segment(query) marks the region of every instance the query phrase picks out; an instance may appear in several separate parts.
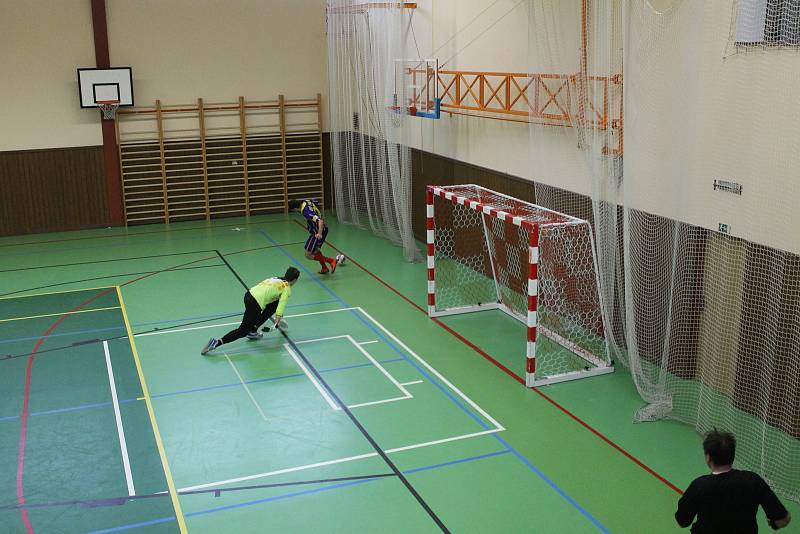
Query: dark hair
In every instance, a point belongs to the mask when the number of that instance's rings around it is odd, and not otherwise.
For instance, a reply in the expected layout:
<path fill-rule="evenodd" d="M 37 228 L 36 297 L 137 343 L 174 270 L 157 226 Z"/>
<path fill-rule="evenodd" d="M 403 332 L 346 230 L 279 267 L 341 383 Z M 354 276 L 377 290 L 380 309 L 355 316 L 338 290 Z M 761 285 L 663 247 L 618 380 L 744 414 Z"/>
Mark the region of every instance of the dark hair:
<path fill-rule="evenodd" d="M 704 451 L 710 458 L 714 465 L 720 466 L 731 465 L 735 459 L 736 440 L 733 434 L 728 432 L 722 432 L 715 429 L 707 433 L 703 442 L 703 447 Z"/>
<path fill-rule="evenodd" d="M 301 201 L 297 199 L 290 199 L 288 202 L 288 207 L 290 211 L 295 210 L 299 208 L 301 204 Z"/>
<path fill-rule="evenodd" d="M 283 279 L 290 282 L 299 279 L 300 273 L 298 269 L 290 266 L 287 269 L 283 277 Z"/>

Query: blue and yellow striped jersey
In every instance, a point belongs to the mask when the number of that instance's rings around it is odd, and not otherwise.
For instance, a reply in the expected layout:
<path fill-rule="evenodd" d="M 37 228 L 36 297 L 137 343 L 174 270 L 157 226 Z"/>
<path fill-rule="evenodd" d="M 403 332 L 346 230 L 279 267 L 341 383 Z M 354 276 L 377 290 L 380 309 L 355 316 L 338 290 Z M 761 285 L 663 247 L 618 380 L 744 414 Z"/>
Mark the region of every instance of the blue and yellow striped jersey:
<path fill-rule="evenodd" d="M 322 213 L 317 203 L 310 199 L 304 199 L 300 205 L 300 211 L 307 221 L 308 231 L 314 233 L 318 232 L 318 222 L 322 217 Z"/>

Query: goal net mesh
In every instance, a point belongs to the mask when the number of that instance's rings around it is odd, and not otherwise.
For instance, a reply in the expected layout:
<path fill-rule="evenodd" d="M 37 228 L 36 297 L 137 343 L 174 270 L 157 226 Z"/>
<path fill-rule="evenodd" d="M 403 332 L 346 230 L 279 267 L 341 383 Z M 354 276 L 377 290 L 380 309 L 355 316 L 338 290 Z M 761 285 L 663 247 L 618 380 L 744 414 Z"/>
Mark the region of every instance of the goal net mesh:
<path fill-rule="evenodd" d="M 435 313 L 499 308 L 523 322 L 527 321 L 530 229 L 492 214 L 493 210 L 539 225 L 537 343 L 535 380 L 610 364 L 605 339 L 591 229 L 588 222 L 568 216 L 476 186 L 451 186 L 437 189 L 458 196 L 463 202 L 456 202 L 438 195 L 433 195 L 434 229 Z M 483 209 L 470 208 L 469 201 L 478 202 Z"/>
<path fill-rule="evenodd" d="M 717 428 L 737 435 L 736 466 L 758 472 L 784 497 L 800 500 L 800 243 L 797 238 L 796 140 L 800 137 L 800 107 L 793 105 L 800 82 L 800 69 L 788 66 L 797 61 L 798 2 L 743 0 L 700 2 L 689 0 L 561 0 L 528 2 L 529 71 L 568 75 L 570 84 L 542 80 L 537 89 L 552 96 L 568 120 L 566 127 L 529 125 L 529 159 L 537 204 L 591 221 L 595 233 L 606 334 L 613 360 L 626 367 L 644 403 L 634 415 L 635 422 L 669 418 L 688 423 L 701 433 Z M 745 184 L 741 196 L 714 189 L 715 178 Z"/>

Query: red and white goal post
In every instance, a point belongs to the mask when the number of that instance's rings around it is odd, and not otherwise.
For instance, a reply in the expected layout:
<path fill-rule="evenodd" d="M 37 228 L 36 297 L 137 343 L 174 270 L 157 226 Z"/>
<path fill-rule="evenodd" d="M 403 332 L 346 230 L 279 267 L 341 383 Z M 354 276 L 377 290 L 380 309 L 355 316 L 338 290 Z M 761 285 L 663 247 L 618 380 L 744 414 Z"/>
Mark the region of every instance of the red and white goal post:
<path fill-rule="evenodd" d="M 457 185 L 443 187 L 427 186 L 427 233 L 428 313 L 430 317 L 498 309 L 523 322 L 527 328 L 526 361 L 526 385 L 531 387 L 613 372 L 606 339 L 593 235 L 589 222 L 557 212 L 474 185 Z"/>

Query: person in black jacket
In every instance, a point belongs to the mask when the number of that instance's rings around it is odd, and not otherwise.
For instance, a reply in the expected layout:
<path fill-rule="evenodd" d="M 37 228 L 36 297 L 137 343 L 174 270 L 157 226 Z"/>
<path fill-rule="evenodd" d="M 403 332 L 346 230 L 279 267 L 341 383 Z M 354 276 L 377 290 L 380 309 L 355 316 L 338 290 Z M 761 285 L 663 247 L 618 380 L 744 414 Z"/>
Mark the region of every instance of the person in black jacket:
<path fill-rule="evenodd" d="M 711 474 L 702 476 L 694 480 L 680 499 L 675 517 L 682 529 L 692 525 L 691 530 L 692 534 L 719 533 L 732 534 L 736 533 L 747 534 L 758 532 L 756 516 L 759 505 L 763 507 L 771 527 L 775 530 L 788 526 L 791 518 L 789 513 L 766 482 L 757 473 L 732 469 L 735 453 L 736 441 L 733 434 L 715 430 L 706 434 L 703 444 L 706 462 L 711 470 Z"/>

